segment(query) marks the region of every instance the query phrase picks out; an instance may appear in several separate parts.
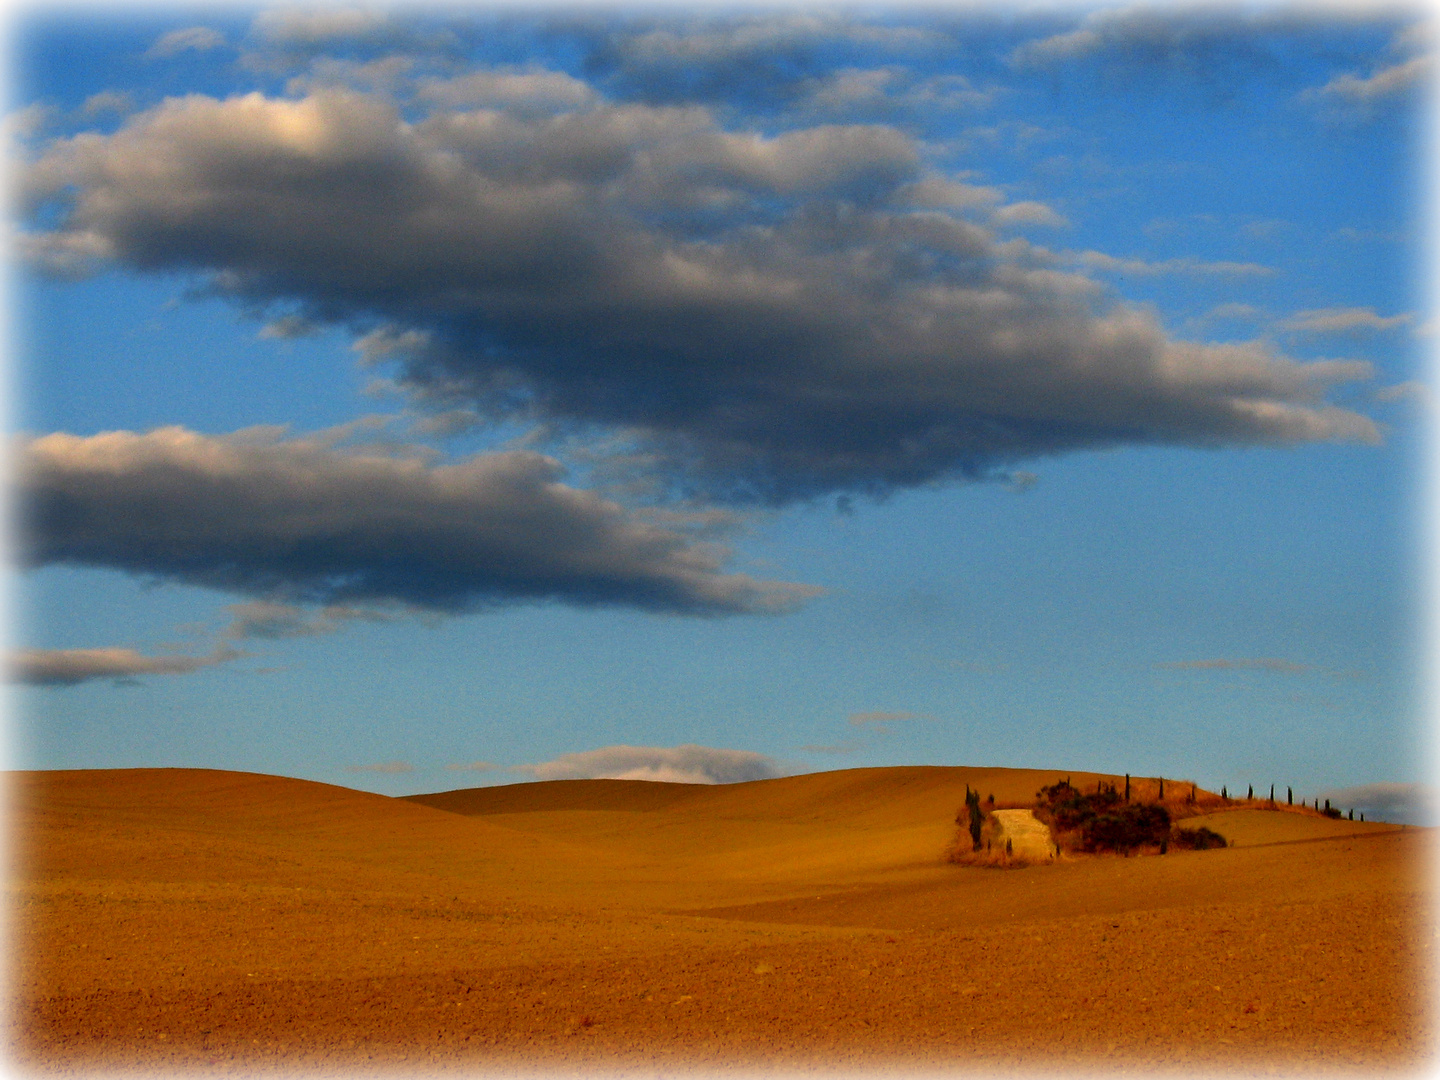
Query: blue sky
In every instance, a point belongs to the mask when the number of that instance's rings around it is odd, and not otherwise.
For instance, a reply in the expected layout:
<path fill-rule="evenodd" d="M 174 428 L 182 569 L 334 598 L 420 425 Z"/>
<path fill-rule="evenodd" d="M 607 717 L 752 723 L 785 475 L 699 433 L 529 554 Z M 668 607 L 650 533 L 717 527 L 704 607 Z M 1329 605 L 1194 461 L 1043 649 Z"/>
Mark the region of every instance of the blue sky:
<path fill-rule="evenodd" d="M 1394 787 L 1427 780 L 1421 675 L 1421 465 L 1432 327 L 1421 276 L 1430 24 L 1418 15 L 1165 7 L 1010 9 L 185 9 L 20 16 L 10 126 L 23 218 L 14 288 L 21 534 L 11 759 L 18 768 L 200 766 L 280 773 L 394 793 L 574 774 L 727 779 L 863 765 L 962 763 L 1190 776 L 1208 787 L 1281 784 L 1398 813 Z"/>

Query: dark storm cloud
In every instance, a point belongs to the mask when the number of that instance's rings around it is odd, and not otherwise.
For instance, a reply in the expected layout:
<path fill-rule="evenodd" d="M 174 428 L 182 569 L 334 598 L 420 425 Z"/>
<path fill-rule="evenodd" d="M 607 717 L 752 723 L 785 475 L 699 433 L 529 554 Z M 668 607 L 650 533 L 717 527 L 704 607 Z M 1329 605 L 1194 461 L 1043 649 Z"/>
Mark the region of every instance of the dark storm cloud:
<path fill-rule="evenodd" d="M 107 568 L 256 596 L 276 603 L 236 608 L 233 636 L 291 636 L 322 631 L 348 618 L 383 618 L 385 613 L 353 609 L 347 601 L 451 612 L 504 602 L 554 600 L 580 605 L 621 605 L 662 612 L 713 614 L 786 610 L 819 590 L 721 571 L 727 551 L 685 532 L 680 514 L 653 520 L 560 482 L 557 462 L 528 450 L 482 454 L 452 464 L 337 450 L 320 443 L 249 432 L 217 439 L 169 427 L 145 434 L 113 432 L 86 438 L 54 433 L 23 444 L 15 456 L 23 514 L 20 556 L 26 565 L 68 564 Z M 287 601 L 336 605 L 308 618 L 277 604 Z"/>
<path fill-rule="evenodd" d="M 923 146 L 886 125 L 820 125 L 771 136 L 724 128 L 707 109 L 593 102 L 557 110 L 559 81 L 532 70 L 525 81 L 472 86 L 493 108 L 437 108 L 407 120 L 388 97 L 330 89 L 291 101 L 254 94 L 222 101 L 192 94 L 130 118 L 119 132 L 55 140 L 20 178 L 30 206 L 49 206 L 57 227 L 22 239 L 30 256 L 67 274 L 111 262 L 145 272 L 195 271 L 250 308 L 272 304 L 306 323 L 342 323 L 367 334 L 367 354 L 399 365 L 401 382 L 433 405 L 626 433 L 666 476 L 703 495 L 777 503 L 840 491 L 879 493 L 947 478 L 989 476 L 1034 455 L 1124 444 L 1288 444 L 1313 440 L 1378 438 L 1371 420 L 1325 402 L 1331 385 L 1370 376 L 1364 363 L 1295 363 L 1264 342 L 1211 345 L 1170 339 L 1151 313 L 1118 303 L 1074 262 L 991 228 L 1004 218 L 999 193 L 931 173 Z M 529 85 L 545 107 L 523 107 Z"/>

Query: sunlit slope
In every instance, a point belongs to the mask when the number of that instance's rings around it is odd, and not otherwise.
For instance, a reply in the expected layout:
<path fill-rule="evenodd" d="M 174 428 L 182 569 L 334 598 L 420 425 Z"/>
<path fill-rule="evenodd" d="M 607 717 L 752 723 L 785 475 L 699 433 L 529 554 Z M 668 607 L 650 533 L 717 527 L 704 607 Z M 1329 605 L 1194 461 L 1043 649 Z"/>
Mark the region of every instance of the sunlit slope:
<path fill-rule="evenodd" d="M 411 801 L 469 816 L 580 810 L 627 812 L 661 811 L 764 820 L 845 822 L 856 825 L 899 825 L 940 818 L 951 821 L 968 785 L 1000 803 L 1014 802 L 1029 805 L 1040 787 L 1070 777 L 1075 785 L 1090 789 L 1098 780 L 1123 783 L 1123 777 L 1056 770 L 914 766 L 849 769 L 726 785 L 692 785 L 630 780 L 563 780 L 477 788 L 408 797 Z"/>
<path fill-rule="evenodd" d="M 536 835 L 584 842 L 593 852 L 592 866 L 580 871 L 595 881 L 606 863 L 627 865 L 627 895 L 682 907 L 720 903 L 763 894 L 783 896 L 838 890 L 883 882 L 920 882 L 946 873 L 943 857 L 955 833 L 954 819 L 968 785 L 1001 802 L 1030 803 L 1039 787 L 1070 774 L 1077 785 L 1115 778 L 1097 774 L 992 768 L 895 767 L 845 770 L 718 786 L 599 780 L 532 783 L 410 797 L 412 801 L 490 820 Z"/>
<path fill-rule="evenodd" d="M 1323 817 L 1317 814 L 1304 814 L 1256 808 L 1238 808 L 1218 811 L 1185 819 L 1180 824 L 1187 828 L 1205 827 L 1220 833 L 1236 847 L 1244 847 L 1364 835 L 1395 830 L 1398 826 L 1389 823 L 1340 820 Z"/>
<path fill-rule="evenodd" d="M 177 882 L 263 882 L 407 889 L 437 884 L 437 880 L 483 883 L 490 891 L 529 887 L 537 872 L 584 856 L 565 841 L 516 832 L 485 820 L 466 818 L 384 796 L 314 782 L 254 774 L 192 769 L 134 769 L 13 773 L 9 779 L 10 810 L 17 842 L 17 870 L 23 877 Z"/>

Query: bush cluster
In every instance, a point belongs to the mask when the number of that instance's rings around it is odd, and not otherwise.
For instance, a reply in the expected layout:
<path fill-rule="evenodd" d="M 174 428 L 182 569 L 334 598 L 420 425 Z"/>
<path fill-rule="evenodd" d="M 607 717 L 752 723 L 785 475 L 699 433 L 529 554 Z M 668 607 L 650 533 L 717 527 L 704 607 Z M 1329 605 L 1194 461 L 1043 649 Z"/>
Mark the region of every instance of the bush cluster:
<path fill-rule="evenodd" d="M 1176 827 L 1170 833 L 1169 844 L 1177 849 L 1196 850 L 1203 850 L 1228 847 L 1228 842 L 1223 836 L 1207 828 L 1188 829 Z"/>
<path fill-rule="evenodd" d="M 1162 852 L 1172 845 L 1179 849 L 1202 850 L 1227 846 L 1225 839 L 1209 829 L 1182 829 L 1172 826 L 1170 812 L 1159 803 L 1129 803 L 1113 785 L 1099 784 L 1095 793 L 1083 794 L 1065 779 L 1039 790 L 1037 812 L 1050 820 L 1057 834 L 1071 834 L 1078 849 L 1087 852 L 1129 852 L 1146 847 L 1158 847 Z"/>

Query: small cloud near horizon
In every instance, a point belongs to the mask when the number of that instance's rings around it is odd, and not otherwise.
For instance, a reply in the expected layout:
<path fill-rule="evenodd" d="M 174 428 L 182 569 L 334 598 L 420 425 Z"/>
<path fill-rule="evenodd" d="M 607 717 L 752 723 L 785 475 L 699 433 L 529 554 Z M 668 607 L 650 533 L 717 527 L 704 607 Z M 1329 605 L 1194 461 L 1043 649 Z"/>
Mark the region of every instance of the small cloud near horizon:
<path fill-rule="evenodd" d="M 365 765 L 347 766 L 346 771 L 353 773 L 364 773 L 368 772 L 386 774 L 406 774 L 415 772 L 415 767 L 407 762 L 398 761 Z"/>
<path fill-rule="evenodd" d="M 1320 671 L 1314 665 L 1304 664 L 1276 658 L 1217 658 L 1213 659 L 1169 662 L 1161 662 L 1153 665 L 1156 669 L 1169 670 L 1262 670 L 1288 674 L 1300 674 Z"/>
<path fill-rule="evenodd" d="M 512 771 L 527 774 L 537 780 L 582 779 L 625 779 L 694 784 L 727 784 L 779 777 L 786 772 L 776 759 L 756 752 L 716 748 L 686 744 L 672 748 L 619 745 L 563 755 L 541 764 L 513 766 Z"/>
<path fill-rule="evenodd" d="M 478 761 L 474 762 L 446 764 L 445 769 L 449 771 L 489 772 L 501 768 L 497 764 L 486 761 Z"/>
<path fill-rule="evenodd" d="M 1328 798 L 1334 806 L 1366 813 L 1367 819 L 1424 826 L 1440 825 L 1440 791 L 1433 786 L 1416 783 L 1381 782 L 1335 789 L 1319 793 L 1322 799 Z"/>
<path fill-rule="evenodd" d="M 852 713 L 848 719 L 850 725 L 856 727 L 866 727 L 879 732 L 890 732 L 889 724 L 914 720 L 926 720 L 931 718 L 922 714 L 905 711 L 892 712 L 880 711 Z"/>

